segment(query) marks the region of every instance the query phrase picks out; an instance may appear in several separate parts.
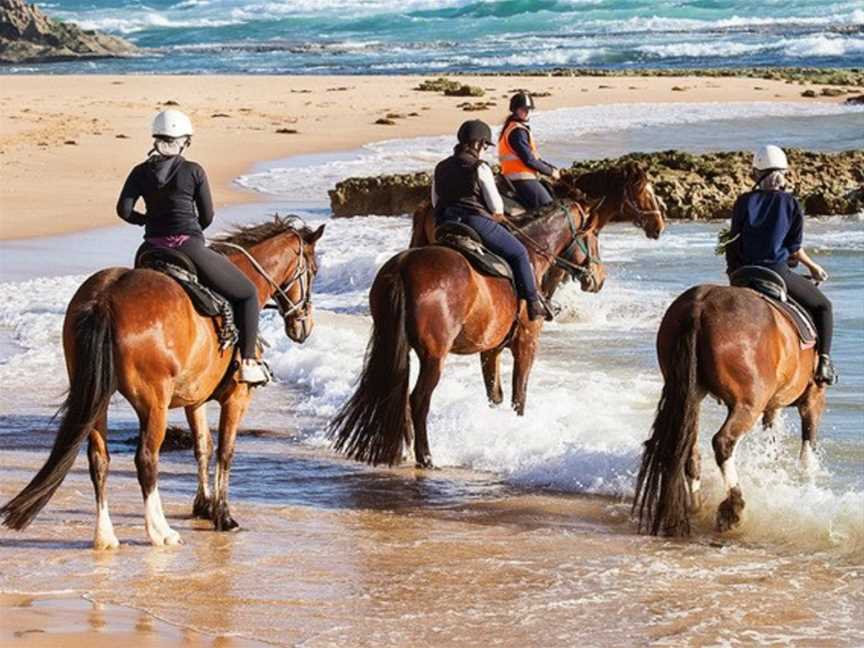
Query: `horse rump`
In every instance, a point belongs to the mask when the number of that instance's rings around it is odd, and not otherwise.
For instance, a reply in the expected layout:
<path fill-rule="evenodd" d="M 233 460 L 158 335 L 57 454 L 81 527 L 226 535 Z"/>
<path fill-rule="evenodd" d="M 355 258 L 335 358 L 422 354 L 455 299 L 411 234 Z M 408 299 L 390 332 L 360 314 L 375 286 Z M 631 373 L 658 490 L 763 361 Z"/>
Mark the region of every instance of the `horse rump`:
<path fill-rule="evenodd" d="M 71 321 L 75 356 L 68 394 L 54 418 L 60 417 L 59 429 L 48 459 L 36 475 L 22 491 L 0 509 L 4 526 L 17 530 L 26 528 L 47 503 L 61 484 L 74 463 L 80 446 L 100 415 L 106 411 L 111 397 L 117 388 L 113 349 L 113 328 L 107 305 L 95 301 L 76 313 Z"/>
<path fill-rule="evenodd" d="M 697 345 L 699 330 L 699 316 L 694 309 L 680 322 L 675 341 L 670 347 L 666 365 L 667 373 L 652 429 L 652 436 L 645 442 L 641 464 L 636 483 L 633 512 L 638 515 L 639 530 L 656 535 L 685 536 L 690 534 L 690 504 L 685 472 L 686 463 L 697 440 L 699 411 L 701 396 L 698 383 L 697 356 Z M 663 335 L 668 316 L 668 311 L 657 337 Z"/>
<path fill-rule="evenodd" d="M 393 465 L 401 459 L 404 440 L 411 437 L 409 402 L 410 347 L 406 330 L 406 304 L 405 287 L 398 267 L 392 268 L 389 263 L 382 268 L 370 291 L 373 319 L 373 329 L 367 348 L 361 373 L 354 393 L 328 425 L 328 434 L 334 441 L 334 448 L 353 459 L 374 465 L 383 464 Z"/>

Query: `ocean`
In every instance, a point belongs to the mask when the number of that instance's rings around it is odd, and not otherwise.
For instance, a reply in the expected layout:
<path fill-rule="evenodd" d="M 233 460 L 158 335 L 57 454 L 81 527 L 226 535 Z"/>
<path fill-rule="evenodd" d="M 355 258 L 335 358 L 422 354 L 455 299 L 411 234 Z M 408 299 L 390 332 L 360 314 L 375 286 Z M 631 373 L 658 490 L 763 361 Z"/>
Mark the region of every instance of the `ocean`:
<path fill-rule="evenodd" d="M 264 162 L 236 181 L 266 202 L 226 210 L 218 215 L 216 229 L 292 212 L 328 227 L 318 247 L 320 271 L 315 284 L 316 328 L 304 345 L 289 342 L 275 313 L 262 315 L 262 334 L 272 345 L 265 353 L 278 381 L 256 395 L 237 445 L 231 489 L 234 511 L 256 542 L 213 540 L 207 552 L 197 546 L 187 560 L 132 545 L 121 558 L 96 561 L 76 549 L 44 564 L 42 548 L 68 548 L 63 528 L 91 528 L 92 495 L 82 462 L 35 525 L 52 538 L 46 545 L 22 545 L 0 579 L 0 591 L 88 590 L 96 600 L 138 607 L 184 626 L 215 630 L 252 628 L 250 636 L 282 643 L 296 626 L 311 627 L 337 612 L 352 621 L 323 629 L 319 646 L 483 641 L 488 632 L 500 642 L 529 641 L 543 628 L 556 627 L 547 645 L 634 645 L 652 638 L 662 645 L 796 644 L 860 645 L 864 546 L 864 223 L 861 214 L 808 219 L 804 244 L 832 275 L 823 288 L 836 306 L 835 360 L 842 380 L 828 391 L 828 406 L 818 437 L 818 470 L 807 475 L 798 468 L 799 420 L 794 410 L 785 410 L 773 431 L 752 430 L 736 453 L 747 507 L 742 529 L 719 539 L 710 529 L 723 484 L 710 450 L 710 437 L 722 422 L 723 410 L 709 399 L 704 402 L 700 443 L 708 503 L 690 543 L 656 541 L 635 535 L 627 514 L 642 442 L 647 438 L 662 385 L 654 352 L 654 336 L 665 309 L 680 292 L 699 282 L 723 282 L 723 261 L 712 253 L 721 223 L 673 222 L 657 242 L 623 222 L 604 229 L 599 243 L 610 275 L 602 292 L 590 295 L 569 284 L 555 297 L 564 309 L 557 321 L 545 326 L 529 387 L 526 417 L 487 406 L 477 357 L 450 357 L 432 403 L 429 423 L 432 455 L 443 470 L 422 475 L 410 469 L 374 470 L 335 458 L 322 431 L 326 423 L 352 391 L 369 335 L 367 292 L 378 268 L 409 241 L 410 219 L 395 217 L 330 219 L 325 190 L 357 170 L 427 169 L 449 149 L 449 137 L 374 142 L 358 150 Z M 78 234 L 0 243 L 0 443 L 6 487 L 23 483 L 53 441 L 50 417 L 66 386 L 60 335 L 65 306 L 82 279 L 100 267 L 129 263 L 141 231 L 120 226 Z M 694 151 L 739 149 L 770 130 L 783 145 L 830 151 L 864 147 L 864 109 L 831 105 L 741 103 L 561 109 L 535 115 L 539 145 L 555 163 L 652 148 L 660 128 L 678 148 Z M 108 488 L 115 505 L 140 507 L 131 461 L 137 425 L 129 406 L 118 397 L 111 410 L 112 473 Z M 195 491 L 192 452 L 163 454 L 160 487 L 174 525 Z M 225 583 L 244 603 L 215 618 L 197 583 Z M 320 590 L 303 579 L 335 565 L 346 578 Z M 148 575 L 136 589 L 123 584 L 139 578 L 138 554 Z M 509 397 L 510 360 L 504 354 L 505 403 Z M 331 606 L 313 611 L 283 597 Z M 188 606 L 174 606 L 162 593 L 190 600 Z M 141 536 L 140 519 L 122 515 L 120 525 L 136 524 Z M 281 616 L 276 606 L 291 605 L 295 615 Z"/>
<path fill-rule="evenodd" d="M 641 0 L 408 0 L 401 3 L 383 0 L 340 0 L 287 2 L 223 0 L 154 0 L 145 4 L 125 0 L 58 0 L 36 3 L 52 16 L 77 22 L 84 27 L 121 35 L 147 50 L 140 58 L 7 67 L 11 72 L 88 73 L 385 74 L 410 73 L 495 72 L 518 69 L 545 70 L 557 67 L 600 67 L 613 69 L 763 66 L 816 66 L 861 67 L 864 63 L 864 9 L 859 1 L 826 2 L 810 0 L 657 1 Z"/>

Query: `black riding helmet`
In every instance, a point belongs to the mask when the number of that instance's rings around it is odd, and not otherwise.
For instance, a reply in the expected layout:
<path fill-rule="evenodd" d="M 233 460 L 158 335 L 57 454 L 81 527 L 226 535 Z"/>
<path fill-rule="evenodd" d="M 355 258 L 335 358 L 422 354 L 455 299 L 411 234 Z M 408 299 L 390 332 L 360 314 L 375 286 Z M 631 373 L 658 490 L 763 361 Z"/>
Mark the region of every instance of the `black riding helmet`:
<path fill-rule="evenodd" d="M 470 120 L 463 123 L 458 130 L 457 136 L 459 144 L 469 144 L 476 141 L 481 141 L 485 147 L 493 145 L 491 127 L 481 120 Z"/>
<path fill-rule="evenodd" d="M 528 93 L 523 92 L 519 92 L 511 96 L 509 108 L 511 113 L 520 108 L 524 108 L 528 110 L 535 110 L 535 105 L 533 99 Z"/>

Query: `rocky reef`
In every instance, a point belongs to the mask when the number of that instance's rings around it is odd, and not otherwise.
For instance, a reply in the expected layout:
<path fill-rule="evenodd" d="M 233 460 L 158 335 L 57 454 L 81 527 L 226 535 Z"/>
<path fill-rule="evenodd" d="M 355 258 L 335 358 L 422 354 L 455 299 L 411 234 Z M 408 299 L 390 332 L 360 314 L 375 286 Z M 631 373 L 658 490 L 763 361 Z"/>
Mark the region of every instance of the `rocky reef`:
<path fill-rule="evenodd" d="M 728 218 L 736 196 L 750 188 L 753 183 L 750 176 L 751 153 L 742 151 L 721 153 L 693 154 L 673 150 L 664 152 L 630 154 L 620 158 L 576 162 L 568 169 L 563 170 L 561 183 L 570 183 L 581 174 L 634 160 L 646 169 L 657 194 L 667 205 L 667 216 L 672 219 L 700 220 Z M 800 199 L 809 215 L 852 214 L 864 211 L 864 151 L 858 150 L 835 153 L 825 153 L 788 149 L 791 168 L 789 175 L 790 188 Z M 418 204 L 429 196 L 431 178 L 427 172 L 345 179 L 329 192 L 334 217 L 373 215 L 399 215 L 412 212 Z"/>
<path fill-rule="evenodd" d="M 131 55 L 138 51 L 136 47 L 124 39 L 83 29 L 72 23 L 66 23 L 50 18 L 37 7 L 22 0 L 0 0 L 0 64 L 38 63 L 90 58 L 105 58 Z"/>

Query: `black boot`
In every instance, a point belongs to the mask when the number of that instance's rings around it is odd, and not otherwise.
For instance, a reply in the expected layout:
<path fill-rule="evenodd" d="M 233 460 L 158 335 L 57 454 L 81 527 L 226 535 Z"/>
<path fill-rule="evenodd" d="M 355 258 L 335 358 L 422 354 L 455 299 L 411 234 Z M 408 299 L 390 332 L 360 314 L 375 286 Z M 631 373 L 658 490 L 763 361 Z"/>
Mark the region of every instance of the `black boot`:
<path fill-rule="evenodd" d="M 547 321 L 554 321 L 554 314 L 548 306 L 544 302 L 541 298 L 527 303 L 527 308 L 529 320 L 534 321 L 541 319 L 545 319 Z"/>
<path fill-rule="evenodd" d="M 830 358 L 828 354 L 820 354 L 816 371 L 815 379 L 818 384 L 831 385 L 835 385 L 838 379 L 838 375 L 835 371 Z"/>

